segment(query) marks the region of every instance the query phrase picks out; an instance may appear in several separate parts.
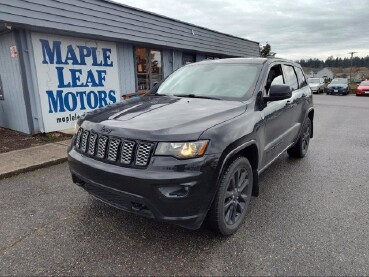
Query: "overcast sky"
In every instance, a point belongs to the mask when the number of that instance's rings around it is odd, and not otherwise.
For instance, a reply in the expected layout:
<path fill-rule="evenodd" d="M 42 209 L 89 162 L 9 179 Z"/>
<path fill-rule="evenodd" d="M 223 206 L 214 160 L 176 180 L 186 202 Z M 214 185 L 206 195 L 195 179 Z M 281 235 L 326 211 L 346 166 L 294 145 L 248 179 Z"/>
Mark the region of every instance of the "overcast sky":
<path fill-rule="evenodd" d="M 327 0 L 323 1 L 313 0 L 226 0 L 184 0 L 180 1 L 158 0 L 114 0 L 121 3 L 194 24 L 259 42 L 262 46 L 269 42 L 277 56 L 297 60 L 303 58 L 315 58 L 325 59 L 329 56 L 348 57 L 348 52 L 356 50 L 358 56 L 364 56 L 369 55 L 369 0 Z"/>

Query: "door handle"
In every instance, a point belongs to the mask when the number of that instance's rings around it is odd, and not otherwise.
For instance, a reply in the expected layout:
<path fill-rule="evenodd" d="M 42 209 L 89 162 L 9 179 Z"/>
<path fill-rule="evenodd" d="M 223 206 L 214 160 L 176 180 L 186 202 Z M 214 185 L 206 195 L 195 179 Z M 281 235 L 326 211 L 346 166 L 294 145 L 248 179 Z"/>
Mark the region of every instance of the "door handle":
<path fill-rule="evenodd" d="M 288 105 L 289 105 L 293 102 L 290 100 L 289 100 L 285 103 Z"/>

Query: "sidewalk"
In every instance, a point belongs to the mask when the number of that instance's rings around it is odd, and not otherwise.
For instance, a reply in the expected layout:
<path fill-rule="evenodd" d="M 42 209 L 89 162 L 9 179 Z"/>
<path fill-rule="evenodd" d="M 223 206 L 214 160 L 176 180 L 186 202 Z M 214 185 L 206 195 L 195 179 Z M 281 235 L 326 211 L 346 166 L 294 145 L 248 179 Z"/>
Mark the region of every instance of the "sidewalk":
<path fill-rule="evenodd" d="M 28 149 L 17 150 L 0 154 L 0 179 L 6 178 L 15 175 L 26 172 L 45 167 L 56 164 L 61 163 L 67 160 L 67 148 L 70 143 L 70 140 L 67 140 L 59 142 L 46 144 L 44 145 L 27 148 Z"/>

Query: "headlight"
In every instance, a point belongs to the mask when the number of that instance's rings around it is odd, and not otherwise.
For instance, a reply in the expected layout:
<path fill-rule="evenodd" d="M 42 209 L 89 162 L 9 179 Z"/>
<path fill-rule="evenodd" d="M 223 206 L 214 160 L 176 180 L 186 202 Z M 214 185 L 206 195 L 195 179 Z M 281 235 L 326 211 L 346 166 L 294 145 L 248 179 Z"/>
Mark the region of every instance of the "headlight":
<path fill-rule="evenodd" d="M 164 142 L 160 142 L 157 147 L 155 153 L 155 155 L 162 156 L 172 156 L 181 159 L 186 159 L 200 157 L 204 154 L 208 145 L 209 141 L 207 140 L 202 140 L 204 141 L 190 142 L 174 142 L 170 143 Z"/>

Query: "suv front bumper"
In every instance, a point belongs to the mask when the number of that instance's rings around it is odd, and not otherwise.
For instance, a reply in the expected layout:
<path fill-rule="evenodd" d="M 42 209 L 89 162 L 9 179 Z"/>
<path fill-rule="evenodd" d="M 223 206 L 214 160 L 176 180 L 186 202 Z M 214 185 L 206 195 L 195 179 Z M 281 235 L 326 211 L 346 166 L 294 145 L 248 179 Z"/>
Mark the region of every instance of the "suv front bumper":
<path fill-rule="evenodd" d="M 217 166 L 220 155 L 205 155 L 201 158 L 186 160 L 180 160 L 170 157 L 152 157 L 149 165 L 146 169 L 124 167 L 105 163 L 88 157 L 76 151 L 72 147 L 68 152 L 69 165 L 73 181 L 90 193 L 94 197 L 119 209 L 179 225 L 191 229 L 196 229 L 200 227 L 209 209 L 217 189 Z M 181 193 L 177 195 L 178 189 Z"/>

